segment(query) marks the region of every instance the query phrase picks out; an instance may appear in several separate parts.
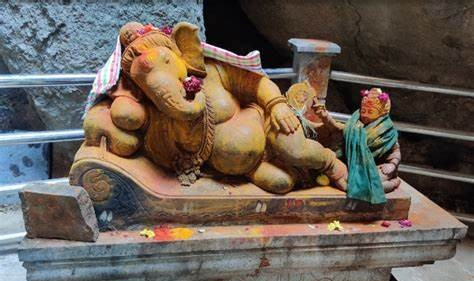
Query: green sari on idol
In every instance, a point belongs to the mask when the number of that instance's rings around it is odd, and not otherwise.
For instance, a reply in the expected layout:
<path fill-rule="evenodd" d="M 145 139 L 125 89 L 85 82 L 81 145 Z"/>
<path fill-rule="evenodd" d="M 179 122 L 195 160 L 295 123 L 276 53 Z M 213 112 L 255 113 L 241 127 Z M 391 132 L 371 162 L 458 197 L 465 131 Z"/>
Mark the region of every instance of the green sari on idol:
<path fill-rule="evenodd" d="M 347 196 L 352 199 L 356 199 L 366 201 L 375 204 L 380 204 L 386 202 L 385 194 L 376 164 L 374 159 L 378 159 L 387 153 L 396 143 L 398 138 L 398 134 L 388 114 L 381 117 L 369 124 L 365 125 L 359 120 L 360 116 L 359 109 L 351 117 L 344 127 L 345 153 L 349 173 L 348 180 L 348 185 Z"/>

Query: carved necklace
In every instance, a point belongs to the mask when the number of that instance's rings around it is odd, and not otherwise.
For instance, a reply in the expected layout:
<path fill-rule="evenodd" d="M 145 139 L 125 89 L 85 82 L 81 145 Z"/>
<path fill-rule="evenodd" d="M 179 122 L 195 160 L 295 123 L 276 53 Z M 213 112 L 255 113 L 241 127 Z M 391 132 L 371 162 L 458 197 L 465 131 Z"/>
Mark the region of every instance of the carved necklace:
<path fill-rule="evenodd" d="M 176 156 L 173 166 L 180 182 L 184 186 L 189 186 L 197 180 L 201 173 L 200 169 L 204 162 L 208 160 L 212 152 L 215 134 L 215 112 L 210 101 L 208 96 L 205 93 L 205 88 L 200 80 L 199 87 L 197 87 L 196 77 L 192 76 L 185 80 L 183 84 L 186 90 L 188 98 L 194 98 L 194 95 L 201 90 L 205 96 L 205 107 L 202 120 L 202 135 L 199 150 L 194 153 L 187 153 L 180 150 Z"/>

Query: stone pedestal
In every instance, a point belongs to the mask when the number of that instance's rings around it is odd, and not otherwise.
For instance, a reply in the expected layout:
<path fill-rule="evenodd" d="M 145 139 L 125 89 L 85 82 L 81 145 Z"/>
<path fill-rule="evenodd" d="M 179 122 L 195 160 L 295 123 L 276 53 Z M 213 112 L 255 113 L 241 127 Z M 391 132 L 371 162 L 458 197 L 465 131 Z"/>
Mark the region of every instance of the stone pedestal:
<path fill-rule="evenodd" d="M 381 227 L 381 221 L 366 223 L 343 223 L 343 231 L 328 231 L 326 223 L 310 224 L 212 226 L 158 225 L 155 238 L 146 238 L 139 235 L 139 231 L 118 231 L 101 233 L 96 243 L 77 242 L 49 239 L 24 239 L 19 251 L 19 257 L 27 271 L 27 280 L 76 280 L 261 280 L 389 280 L 391 268 L 420 265 L 452 257 L 456 250 L 456 244 L 466 233 L 467 227 L 408 185 L 406 190 L 411 195 L 412 201 L 409 217 L 413 224 L 411 228 L 401 228 L 397 221 L 390 221 L 390 227 Z"/>
<path fill-rule="evenodd" d="M 387 195 L 387 203 L 383 205 L 373 205 L 362 202 L 352 207 L 345 193 L 329 186 L 323 186 L 293 191 L 283 195 L 269 193 L 243 179 L 203 176 L 189 187 L 182 187 L 174 175 L 161 169 L 142 156 L 127 158 L 120 157 L 96 147 L 82 146 L 78 152 L 70 174 L 70 184 L 84 187 L 94 204 L 94 208 L 99 219 L 99 225 L 121 230 L 132 224 L 160 224 L 165 223 L 215 225 L 260 224 L 312 223 L 336 220 L 345 221 L 398 220 L 407 218 L 410 205 L 410 196 L 405 190 L 405 184 Z M 110 216 L 112 220 L 108 221 L 101 219 Z"/>

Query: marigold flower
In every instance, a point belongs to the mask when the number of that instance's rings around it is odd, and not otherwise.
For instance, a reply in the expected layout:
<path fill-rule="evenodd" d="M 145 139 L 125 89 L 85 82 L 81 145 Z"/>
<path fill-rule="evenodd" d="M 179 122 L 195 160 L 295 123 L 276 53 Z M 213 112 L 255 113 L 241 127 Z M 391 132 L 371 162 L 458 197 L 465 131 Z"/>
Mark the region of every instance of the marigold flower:
<path fill-rule="evenodd" d="M 338 231 L 342 231 L 344 228 L 343 227 L 338 220 L 336 220 L 328 224 L 328 230 L 331 231 L 337 230 Z"/>
<path fill-rule="evenodd" d="M 143 236 L 147 238 L 154 238 L 155 236 L 155 235 L 154 231 L 151 230 L 147 228 L 145 228 L 139 233 L 141 237 L 142 236 Z"/>

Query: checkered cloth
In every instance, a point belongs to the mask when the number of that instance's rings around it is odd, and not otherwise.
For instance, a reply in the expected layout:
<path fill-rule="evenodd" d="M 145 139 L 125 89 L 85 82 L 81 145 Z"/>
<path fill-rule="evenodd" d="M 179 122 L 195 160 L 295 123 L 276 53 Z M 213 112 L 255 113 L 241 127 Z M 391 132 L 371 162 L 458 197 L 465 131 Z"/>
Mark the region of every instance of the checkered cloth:
<path fill-rule="evenodd" d="M 88 96 L 86 103 L 84 117 L 87 112 L 101 97 L 105 96 L 112 87 L 115 86 L 119 79 L 120 74 L 121 58 L 122 51 L 120 41 L 118 36 L 114 51 L 105 64 L 97 73 L 91 90 Z M 216 59 L 216 60 L 228 63 L 234 66 L 254 72 L 265 74 L 262 68 L 260 55 L 260 51 L 253 51 L 245 56 L 240 56 L 227 50 L 202 42 L 201 44 L 203 51 L 205 57 Z"/>

